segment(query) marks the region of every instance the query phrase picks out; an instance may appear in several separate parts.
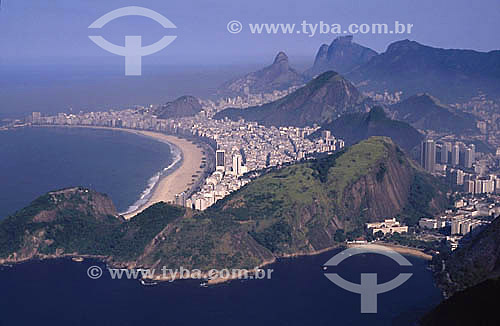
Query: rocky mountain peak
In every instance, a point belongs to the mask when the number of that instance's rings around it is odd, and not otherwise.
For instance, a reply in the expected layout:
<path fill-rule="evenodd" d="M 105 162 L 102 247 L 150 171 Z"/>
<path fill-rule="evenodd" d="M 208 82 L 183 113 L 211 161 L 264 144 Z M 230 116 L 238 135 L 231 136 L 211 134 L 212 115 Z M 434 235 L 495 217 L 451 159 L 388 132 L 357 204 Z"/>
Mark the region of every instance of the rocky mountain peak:
<path fill-rule="evenodd" d="M 408 39 L 404 40 L 398 41 L 390 44 L 387 49 L 387 53 L 408 50 L 416 50 L 424 46 L 415 41 L 412 41 Z"/>
<path fill-rule="evenodd" d="M 288 57 L 284 52 L 280 51 L 276 56 L 274 60 L 273 64 L 286 65 L 288 65 Z"/>
<path fill-rule="evenodd" d="M 340 36 L 336 38 L 332 41 L 331 46 L 338 45 L 343 44 L 341 45 L 346 45 L 351 44 L 353 40 L 353 36 L 352 35 L 348 35 L 346 36 Z"/>
<path fill-rule="evenodd" d="M 373 50 L 353 42 L 353 35 L 336 37 L 330 45 L 322 44 L 317 53 L 313 67 L 308 70 L 306 74 L 311 77 L 329 70 L 333 70 L 342 73 L 350 71 L 356 67 L 368 62 L 373 56 L 378 54 Z"/>

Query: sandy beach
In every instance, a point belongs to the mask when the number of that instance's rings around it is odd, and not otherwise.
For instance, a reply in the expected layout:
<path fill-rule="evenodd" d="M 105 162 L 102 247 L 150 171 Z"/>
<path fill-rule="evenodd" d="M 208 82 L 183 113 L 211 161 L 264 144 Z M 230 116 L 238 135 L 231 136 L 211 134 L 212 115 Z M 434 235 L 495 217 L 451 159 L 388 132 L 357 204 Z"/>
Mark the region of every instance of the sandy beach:
<path fill-rule="evenodd" d="M 143 205 L 134 211 L 123 215 L 124 218 L 129 219 L 141 212 L 146 208 L 160 201 L 175 203 L 175 195 L 184 191 L 188 190 L 193 183 L 193 175 L 200 175 L 202 160 L 204 158 L 203 149 L 197 145 L 187 140 L 157 132 L 131 129 L 117 128 L 94 126 L 52 126 L 48 125 L 42 127 L 54 127 L 101 129 L 113 130 L 131 133 L 152 138 L 158 141 L 176 146 L 181 152 L 182 160 L 179 166 L 171 173 L 161 178 L 153 189 L 149 200 Z"/>
<path fill-rule="evenodd" d="M 384 243 L 378 242 L 371 244 L 350 244 L 349 247 L 364 247 L 369 248 L 371 247 L 378 250 L 386 248 L 387 250 L 391 250 L 395 251 L 404 255 L 410 255 L 418 257 L 427 260 L 432 260 L 432 256 L 421 251 L 417 249 L 413 248 Z"/>
<path fill-rule="evenodd" d="M 192 175 L 199 174 L 201 162 L 204 156 L 201 148 L 187 140 L 155 132 L 138 130 L 117 129 L 144 136 L 150 137 L 156 140 L 175 145 L 182 153 L 182 160 L 181 164 L 175 171 L 164 177 L 162 177 L 153 190 L 153 192 L 147 203 L 140 207 L 135 211 L 124 215 L 124 218 L 129 219 L 151 205 L 161 201 L 175 203 L 175 195 L 189 189 L 193 181 Z"/>

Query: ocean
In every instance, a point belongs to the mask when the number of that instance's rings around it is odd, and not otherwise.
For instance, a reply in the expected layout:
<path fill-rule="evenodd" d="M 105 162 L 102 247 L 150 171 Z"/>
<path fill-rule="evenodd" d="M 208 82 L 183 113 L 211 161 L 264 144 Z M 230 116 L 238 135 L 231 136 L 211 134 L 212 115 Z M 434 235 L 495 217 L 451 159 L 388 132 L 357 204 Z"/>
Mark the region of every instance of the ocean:
<path fill-rule="evenodd" d="M 22 118 L 27 116 L 33 111 L 40 111 L 44 115 L 52 115 L 60 112 L 103 111 L 110 109 L 121 109 L 138 105 L 162 104 L 184 95 L 191 95 L 206 99 L 214 95 L 218 86 L 230 79 L 261 67 L 261 65 L 228 65 L 206 66 L 166 65 L 143 65 L 143 74 L 140 78 L 136 78 L 124 75 L 123 60 L 117 60 L 117 64 L 101 65 L 84 64 L 20 65 L 0 65 L 0 120 L 7 118 Z"/>
<path fill-rule="evenodd" d="M 7 216 L 28 205 L 31 201 L 49 191 L 75 186 L 84 186 L 109 195 L 120 213 L 138 205 L 137 201 L 145 199 L 159 178 L 159 173 L 165 173 L 164 169 L 170 167 L 176 157 L 171 152 L 169 145 L 141 136 L 119 131 L 78 128 L 34 128 L 0 131 L 0 219 Z"/>
<path fill-rule="evenodd" d="M 313 256 L 284 259 L 266 267 L 274 270 L 271 279 L 237 281 L 201 288 L 198 281 L 180 281 L 160 283 L 153 286 L 144 286 L 137 280 L 113 280 L 106 271 L 106 266 L 101 262 L 89 260 L 79 263 L 66 259 L 27 262 L 9 267 L 0 267 L 0 326 L 23 325 L 141 325 L 293 325 L 411 325 L 425 312 L 441 300 L 440 292 L 435 286 L 426 261 L 407 255 L 412 267 L 401 267 L 387 257 L 373 254 L 352 256 L 330 272 L 337 272 L 348 281 L 360 283 L 360 273 L 378 273 L 378 283 L 388 282 L 402 272 L 410 272 L 414 275 L 404 284 L 390 292 L 378 295 L 378 312 L 374 314 L 360 314 L 360 294 L 351 293 L 338 287 L 326 278 L 322 267 L 337 251 L 332 251 Z M 147 138 L 118 131 L 70 128 L 24 128 L 0 133 L 0 215 L 4 216 L 26 205 L 37 196 L 54 189 L 78 185 L 87 186 L 110 195 L 120 211 L 125 210 L 133 204 L 149 186 L 157 173 L 172 164 L 173 157 L 168 146 Z M 104 270 L 103 276 L 95 280 L 87 277 L 87 270 L 95 264 Z"/>
<path fill-rule="evenodd" d="M 29 262 L 10 267 L 0 267 L 0 325 L 93 325 L 174 325 L 178 326 L 211 325 L 343 325 L 400 325 L 411 326 L 424 313 L 440 301 L 441 295 L 433 283 L 431 272 L 426 268 L 427 262 L 416 257 L 406 256 L 413 266 L 404 270 L 412 272 L 413 276 L 404 284 L 390 292 L 378 295 L 378 312 L 374 314 L 360 314 L 360 296 L 337 287 L 325 277 L 322 265 L 337 252 L 333 251 L 318 255 L 281 260 L 264 268 L 274 269 L 271 279 L 243 281 L 239 280 L 202 288 L 197 281 L 179 281 L 160 283 L 153 286 L 143 286 L 136 280 L 112 280 L 103 263 L 87 260 L 79 264 L 68 259 Z M 360 283 L 360 272 L 378 273 L 378 283 L 389 281 L 403 271 L 401 267 L 387 257 L 374 254 L 355 255 L 341 264 L 336 272 L 349 281 Z M 94 280 L 87 277 L 87 269 L 96 264 L 105 271 L 102 277 Z"/>

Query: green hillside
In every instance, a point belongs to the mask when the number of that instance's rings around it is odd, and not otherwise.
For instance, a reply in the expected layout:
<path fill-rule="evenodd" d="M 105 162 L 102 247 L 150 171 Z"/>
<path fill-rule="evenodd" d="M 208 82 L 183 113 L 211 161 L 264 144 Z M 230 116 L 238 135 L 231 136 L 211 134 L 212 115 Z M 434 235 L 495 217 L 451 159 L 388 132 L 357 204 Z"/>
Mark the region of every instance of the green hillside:
<path fill-rule="evenodd" d="M 40 257 L 59 257 L 65 254 L 101 256 L 115 265 L 136 266 L 158 268 L 162 266 L 196 268 L 206 271 L 212 268 L 251 268 L 286 254 L 311 253 L 338 245 L 336 234 L 341 230 L 350 235 L 361 234 L 365 222 L 397 216 L 410 223 L 415 223 L 415 217 L 441 209 L 438 204 L 445 202 L 443 192 L 435 186 L 438 182 L 417 168 L 389 138 L 373 137 L 340 152 L 322 159 L 297 164 L 267 172 L 203 212 L 189 210 L 161 203 L 154 205 L 128 221 L 116 216 L 116 211 L 107 196 L 81 188 L 64 190 L 64 197 L 50 193 L 37 199 L 31 206 L 0 222 L 0 262 L 14 262 Z"/>

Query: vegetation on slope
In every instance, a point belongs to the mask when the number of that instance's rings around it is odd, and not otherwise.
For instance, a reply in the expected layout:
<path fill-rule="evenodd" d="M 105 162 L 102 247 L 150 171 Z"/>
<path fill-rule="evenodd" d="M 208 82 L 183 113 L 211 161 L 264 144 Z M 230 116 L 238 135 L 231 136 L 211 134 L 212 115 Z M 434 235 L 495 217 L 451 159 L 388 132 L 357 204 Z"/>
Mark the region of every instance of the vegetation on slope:
<path fill-rule="evenodd" d="M 392 183 L 387 181 L 393 173 L 410 174 L 406 180 L 399 180 L 401 189 L 395 190 L 418 195 L 423 188 L 436 198 L 443 197 L 443 193 L 432 184 L 433 180 L 422 177 L 424 172 L 417 170 L 401 151 L 389 139 L 382 137 L 373 137 L 343 151 L 316 161 L 293 165 L 265 174 L 239 191 L 230 195 L 205 212 L 198 214 L 201 218 L 211 216 L 215 217 L 221 214 L 243 224 L 249 231 L 251 236 L 263 246 L 275 253 L 309 252 L 335 245 L 335 236 L 339 230 L 362 233 L 364 222 L 397 216 L 415 224 L 413 218 L 417 213 L 432 211 L 431 202 L 432 198 L 420 196 L 417 202 L 406 197 L 401 203 L 388 198 L 385 187 Z M 375 193 L 367 197 L 369 202 L 351 200 L 351 189 L 360 184 L 372 184 L 372 180 L 379 185 L 373 188 L 362 190 Z M 373 201 L 381 201 L 382 206 L 391 207 L 392 212 L 390 216 L 378 214 L 388 210 L 378 210 Z"/>
<path fill-rule="evenodd" d="M 115 263 L 131 266 L 198 268 L 205 271 L 214 268 L 252 268 L 283 254 L 309 253 L 337 245 L 347 237 L 362 234 L 364 223 L 403 214 L 405 207 L 414 205 L 408 197 L 414 176 L 421 172 L 389 138 L 373 137 L 340 152 L 317 160 L 296 164 L 266 173 L 203 212 L 195 212 L 163 203 L 155 204 L 129 221 L 119 218 L 105 195 L 82 189 L 69 191 L 63 199 L 55 202 L 53 193 L 40 197 L 30 206 L 0 223 L 0 259 L 10 257 L 10 262 L 46 255 L 60 256 L 65 253 L 84 255 L 100 255 L 108 257 Z M 426 187 L 432 187 L 432 179 L 421 179 Z M 419 202 L 418 206 L 431 207 L 431 202 Z M 444 195 L 438 190 L 434 190 L 435 198 Z"/>
<path fill-rule="evenodd" d="M 100 212 L 107 205 L 112 205 L 111 201 L 104 195 L 82 188 L 73 188 L 47 194 L 36 199 L 31 205 L 0 222 L 0 258 L 6 258 L 14 253 L 21 259 L 30 258 L 34 254 L 55 255 L 67 253 L 76 253 L 84 255 L 112 256 L 117 260 L 132 259 L 137 258 L 152 239 L 158 233 L 169 223 L 184 214 L 184 209 L 160 203 L 153 205 L 129 221 L 118 218 L 113 210 Z"/>
<path fill-rule="evenodd" d="M 405 122 L 389 119 L 382 108 L 376 106 L 371 109 L 369 113 L 356 113 L 346 114 L 328 124 L 323 125 L 321 129 L 310 136 L 314 138 L 320 137 L 322 130 L 330 130 L 338 137 L 344 140 L 348 146 L 373 136 L 384 136 L 389 137 L 399 146 L 409 152 L 413 148 L 420 144 L 423 139 L 423 135 L 418 132 L 414 127 Z"/>
<path fill-rule="evenodd" d="M 486 226 L 477 233 L 463 239 L 460 247 L 449 255 L 443 254 L 435 257 L 434 263 L 439 286 L 449 295 L 476 285 L 490 278 L 495 278 L 500 277 L 500 244 L 498 240 L 500 237 L 500 218 L 496 218 L 487 226 Z M 444 271 L 441 266 L 445 266 Z"/>

